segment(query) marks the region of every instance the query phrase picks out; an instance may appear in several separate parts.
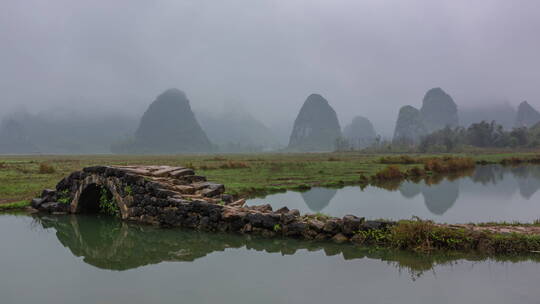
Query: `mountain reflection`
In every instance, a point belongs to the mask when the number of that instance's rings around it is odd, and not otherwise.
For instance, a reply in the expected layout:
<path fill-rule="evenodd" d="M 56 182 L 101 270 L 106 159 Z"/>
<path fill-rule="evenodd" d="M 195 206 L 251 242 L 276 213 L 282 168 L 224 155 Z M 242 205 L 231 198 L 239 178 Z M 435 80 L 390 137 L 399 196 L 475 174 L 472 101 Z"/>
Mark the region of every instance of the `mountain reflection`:
<path fill-rule="evenodd" d="M 413 278 L 420 276 L 423 272 L 432 270 L 435 266 L 453 263 L 461 259 L 477 261 L 488 259 L 488 257 L 471 254 L 434 254 L 426 255 L 410 252 L 363 247 L 348 244 L 344 245 L 327 242 L 303 241 L 292 239 L 268 239 L 243 235 L 199 232 L 191 230 L 171 229 L 164 229 L 119 221 L 114 218 L 76 215 L 62 216 L 54 216 L 34 215 L 35 222 L 44 227 L 56 230 L 56 235 L 61 244 L 78 257 L 82 257 L 85 263 L 101 269 L 122 271 L 163 262 L 191 262 L 202 259 L 210 254 L 236 248 L 263 253 L 277 253 L 283 255 L 300 255 L 309 252 L 322 252 L 327 256 L 341 255 L 344 260 L 352 260 L 373 259 L 387 262 L 399 269 L 407 269 Z M 540 260 L 539 256 L 489 257 L 490 260 L 509 261 Z"/>
<path fill-rule="evenodd" d="M 443 214 L 452 207 L 457 200 L 459 196 L 459 181 L 454 181 L 442 180 L 439 184 L 430 186 L 426 186 L 422 187 L 421 191 L 424 198 L 425 205 L 432 214 L 439 215 Z"/>
<path fill-rule="evenodd" d="M 440 217 L 452 209 L 461 196 L 466 199 L 471 208 L 479 208 L 478 200 L 490 200 L 490 206 L 498 205 L 503 206 L 513 199 L 517 193 L 523 200 L 530 200 L 532 196 L 540 190 L 540 166 L 534 165 L 511 167 L 505 167 L 498 165 L 479 166 L 474 170 L 463 172 L 458 174 L 430 176 L 425 179 L 414 181 L 395 181 L 378 183 L 365 189 L 361 188 L 356 193 L 343 189 L 337 189 L 316 187 L 301 193 L 301 203 L 292 208 L 298 208 L 303 212 L 321 212 L 336 216 L 359 213 L 370 215 L 382 210 L 372 206 L 366 207 L 366 199 L 379 200 L 383 203 L 396 198 L 385 197 L 384 193 L 396 191 L 405 199 L 414 199 L 420 196 L 420 200 L 424 201 L 425 208 L 419 212 L 427 210 L 428 214 Z M 287 200 L 296 202 L 294 197 L 280 197 L 274 201 L 272 197 L 265 199 L 264 203 L 275 203 L 274 207 L 279 208 L 283 206 L 280 202 L 284 201 L 287 206 Z M 365 191 L 370 194 L 361 193 Z M 414 210 L 414 205 L 410 210 Z"/>
<path fill-rule="evenodd" d="M 314 212 L 318 212 L 322 210 L 330 204 L 330 202 L 337 193 L 337 189 L 325 188 L 313 188 L 305 192 L 302 192 L 301 195 L 304 201 L 310 210 Z"/>
<path fill-rule="evenodd" d="M 422 194 L 426 207 L 432 214 L 441 215 L 450 209 L 455 203 L 459 197 L 460 191 L 464 193 L 479 193 L 488 191 L 501 197 L 510 197 L 519 190 L 519 194 L 525 199 L 530 199 L 540 188 L 540 166 L 525 166 L 510 168 L 495 165 L 479 166 L 470 177 L 464 177 L 456 179 L 448 178 L 441 179 L 435 182 L 431 179 L 431 184 L 427 184 L 423 181 L 416 183 L 408 181 L 402 183 L 399 187 L 399 193 L 406 198 L 413 198 L 420 194 Z"/>
<path fill-rule="evenodd" d="M 402 196 L 409 199 L 412 198 L 416 197 L 418 195 L 422 192 L 422 188 L 420 184 L 421 183 L 416 183 L 407 181 L 402 183 L 398 189 Z"/>
<path fill-rule="evenodd" d="M 530 167 L 519 167 L 511 169 L 512 172 L 516 177 L 519 187 L 520 194 L 526 199 L 530 199 L 534 193 L 536 193 L 540 188 L 540 166 L 532 166 Z"/>

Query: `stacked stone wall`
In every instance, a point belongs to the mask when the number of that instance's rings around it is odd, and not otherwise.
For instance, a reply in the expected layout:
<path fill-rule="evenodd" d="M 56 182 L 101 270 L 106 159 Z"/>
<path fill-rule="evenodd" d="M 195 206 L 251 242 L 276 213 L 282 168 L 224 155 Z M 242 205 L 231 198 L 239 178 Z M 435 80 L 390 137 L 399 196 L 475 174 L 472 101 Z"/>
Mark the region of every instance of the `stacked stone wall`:
<path fill-rule="evenodd" d="M 81 213 L 90 208 L 85 208 L 85 204 L 98 204 L 95 193 L 88 193 L 99 188 L 109 191 L 118 210 L 118 215 L 121 219 L 168 227 L 182 227 L 206 231 L 233 232 L 247 234 L 256 234 L 271 237 L 279 236 L 321 240 L 333 240 L 337 242 L 355 241 L 362 242 L 360 231 L 385 228 L 394 223 L 379 221 L 367 221 L 363 218 L 352 215 L 339 218 L 316 215 L 301 215 L 297 209 L 290 210 L 286 207 L 273 211 L 271 205 L 245 206 L 245 200 L 234 201 L 230 195 L 225 194 L 225 186 L 207 181 L 205 177 L 195 175 L 194 171 L 187 168 L 163 166 L 94 166 L 75 172 L 60 181 L 54 190 L 44 190 L 41 197 L 33 200 L 32 206 L 39 211 L 54 213 Z"/>

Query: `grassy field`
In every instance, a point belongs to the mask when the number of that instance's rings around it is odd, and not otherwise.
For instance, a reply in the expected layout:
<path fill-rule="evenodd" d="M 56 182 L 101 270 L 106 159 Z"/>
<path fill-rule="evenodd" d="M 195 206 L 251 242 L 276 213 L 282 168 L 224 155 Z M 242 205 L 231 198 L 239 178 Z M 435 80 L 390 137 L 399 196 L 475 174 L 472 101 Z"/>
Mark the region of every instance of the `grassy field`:
<path fill-rule="evenodd" d="M 45 188 L 52 188 L 62 178 L 72 172 L 91 165 L 148 165 L 152 164 L 182 166 L 196 169 L 198 174 L 206 176 L 210 181 L 225 184 L 228 193 L 241 196 L 251 196 L 292 189 L 304 189 L 315 186 L 339 187 L 344 185 L 365 183 L 367 178 L 371 177 L 390 166 L 396 166 L 404 171 L 414 167 L 424 166 L 417 160 L 434 157 L 444 157 L 450 155 L 441 155 L 409 154 L 414 161 L 399 161 L 399 156 L 393 155 L 350 153 L 305 153 L 303 154 L 256 154 L 210 155 L 148 156 L 97 155 L 91 156 L 0 156 L 0 205 L 4 208 L 17 208 L 23 205 Z M 454 154 L 458 157 L 469 157 L 478 162 L 496 163 L 510 159 L 528 159 L 538 157 L 537 153 L 520 153 Z"/>

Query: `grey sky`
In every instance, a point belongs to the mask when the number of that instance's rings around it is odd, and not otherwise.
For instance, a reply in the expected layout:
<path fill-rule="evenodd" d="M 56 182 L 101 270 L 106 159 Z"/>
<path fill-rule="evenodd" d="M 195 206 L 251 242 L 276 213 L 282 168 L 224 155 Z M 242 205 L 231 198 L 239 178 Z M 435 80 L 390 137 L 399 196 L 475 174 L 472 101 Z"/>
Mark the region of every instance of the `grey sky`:
<path fill-rule="evenodd" d="M 540 0 L 459 0 L 437 1 L 430 0 L 394 1 L 372 0 L 280 0 L 239 0 L 141 1 L 3 0 L 0 4 L 0 115 L 21 105 L 36 111 L 71 103 L 86 110 L 111 110 L 139 114 L 160 92 L 172 86 L 186 91 L 194 108 L 220 108 L 224 102 L 240 102 L 257 117 L 270 125 L 293 120 L 302 103 L 310 93 L 320 93 L 328 99 L 344 125 L 356 114 L 373 118 L 376 128 L 384 133 L 391 132 L 400 106 L 407 104 L 419 106 L 426 89 L 439 86 L 446 90 L 460 106 L 507 101 L 514 105 L 525 99 L 540 109 Z"/>

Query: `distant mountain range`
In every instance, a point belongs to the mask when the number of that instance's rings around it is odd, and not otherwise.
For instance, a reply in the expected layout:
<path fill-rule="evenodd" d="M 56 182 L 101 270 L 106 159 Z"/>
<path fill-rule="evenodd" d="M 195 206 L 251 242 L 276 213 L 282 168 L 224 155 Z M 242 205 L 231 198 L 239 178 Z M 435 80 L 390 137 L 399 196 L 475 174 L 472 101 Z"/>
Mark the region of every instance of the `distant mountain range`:
<path fill-rule="evenodd" d="M 118 114 L 85 114 L 79 113 L 61 114 L 48 112 L 33 114 L 24 112 L 13 114 L 4 119 L 0 125 L 0 154 L 95 154 L 110 153 L 110 147 L 121 138 L 129 135 L 136 125 L 136 119 Z"/>
<path fill-rule="evenodd" d="M 289 141 L 285 151 L 334 151 L 338 140 L 347 140 L 351 148 L 363 148 L 372 145 L 379 137 L 369 118 L 358 115 L 342 129 L 336 113 L 329 101 L 319 94 L 310 94 L 302 105 L 291 132 L 289 123 L 269 128 L 245 110 L 232 106 L 218 113 L 202 111 L 194 112 L 185 93 L 177 89 L 169 89 L 161 94 L 151 103 L 141 119 L 115 113 L 101 114 L 67 112 L 63 114 L 52 111 L 35 114 L 19 112 L 6 116 L 0 123 L 0 154 L 86 154 L 115 153 L 151 153 L 252 152 L 284 150 L 283 138 L 290 131 Z M 449 94 L 440 88 L 427 90 L 419 109 L 409 105 L 401 108 L 395 125 L 394 142 L 416 143 L 424 136 L 446 126 L 467 126 L 482 121 L 495 121 L 506 129 L 525 127 L 540 129 L 540 113 L 524 100 L 516 109 L 506 104 L 460 108 Z"/>
<path fill-rule="evenodd" d="M 494 121 L 508 130 L 518 127 L 531 127 L 540 121 L 540 113 L 530 105 L 527 101 L 523 101 L 518 107 L 517 110 L 507 104 L 490 105 L 467 108 L 459 108 L 450 95 L 439 88 L 435 88 L 428 91 L 424 98 L 420 111 L 412 106 L 405 106 L 400 109 L 397 120 L 393 140 L 395 143 L 416 144 L 423 136 L 448 126 L 453 128 L 459 125 L 468 128 L 471 124 L 483 121 L 490 122 Z"/>

